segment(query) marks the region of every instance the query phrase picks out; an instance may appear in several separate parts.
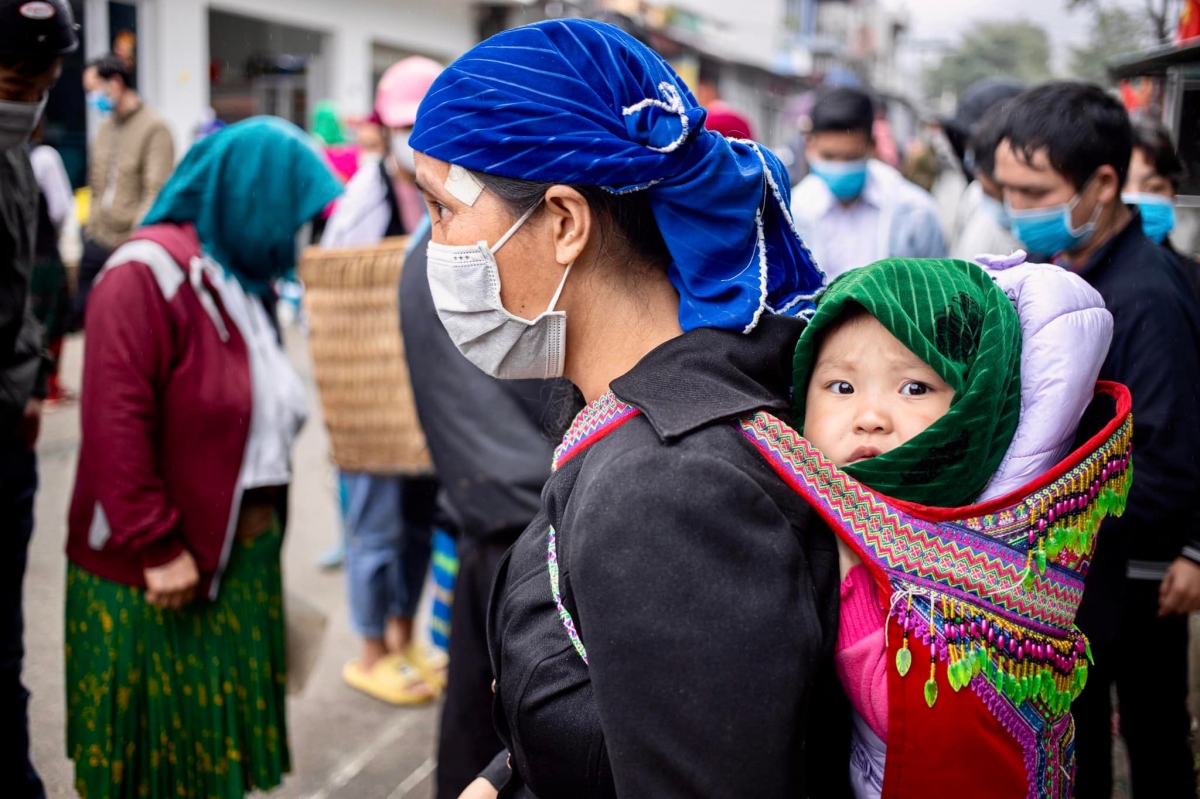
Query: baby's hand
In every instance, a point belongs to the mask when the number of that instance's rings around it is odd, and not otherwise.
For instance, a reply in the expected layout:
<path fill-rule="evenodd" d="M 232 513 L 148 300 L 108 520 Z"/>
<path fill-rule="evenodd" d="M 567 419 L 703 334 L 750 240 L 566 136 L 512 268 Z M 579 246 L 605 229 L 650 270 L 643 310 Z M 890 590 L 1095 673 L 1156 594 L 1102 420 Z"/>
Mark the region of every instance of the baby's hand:
<path fill-rule="evenodd" d="M 851 568 L 862 563 L 860 559 L 850 548 L 850 547 L 839 538 L 837 543 L 839 558 L 839 565 L 840 579 L 844 582 Z"/>

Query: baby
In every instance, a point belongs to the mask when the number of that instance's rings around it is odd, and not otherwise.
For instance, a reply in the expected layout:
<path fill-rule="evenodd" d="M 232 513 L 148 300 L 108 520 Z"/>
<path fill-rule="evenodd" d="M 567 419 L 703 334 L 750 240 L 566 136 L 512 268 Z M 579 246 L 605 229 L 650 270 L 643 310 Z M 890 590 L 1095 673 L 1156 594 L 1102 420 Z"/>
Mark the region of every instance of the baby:
<path fill-rule="evenodd" d="M 884 261 L 846 274 L 828 289 L 797 347 L 795 363 L 797 418 L 803 418 L 803 436 L 835 465 L 883 496 L 926 508 L 955 508 L 1008 494 L 1053 468 L 1069 451 L 1082 415 L 1093 398 L 1095 381 L 1111 337 L 1111 319 L 1098 295 L 1077 277 L 1050 265 L 1024 265 L 1022 255 L 985 261 L 994 271 L 957 261 Z M 849 545 L 839 538 L 842 600 L 836 662 L 840 678 L 856 713 L 852 780 L 858 797 L 879 797 L 882 786 L 889 716 L 885 623 L 889 599 Z"/>

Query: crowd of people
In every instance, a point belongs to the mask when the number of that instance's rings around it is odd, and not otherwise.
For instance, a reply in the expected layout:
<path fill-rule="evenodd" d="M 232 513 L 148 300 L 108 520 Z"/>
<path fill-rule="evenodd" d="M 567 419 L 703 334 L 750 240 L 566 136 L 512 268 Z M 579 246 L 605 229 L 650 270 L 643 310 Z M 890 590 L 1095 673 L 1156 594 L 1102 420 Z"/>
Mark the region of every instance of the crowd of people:
<path fill-rule="evenodd" d="M 80 797 L 239 797 L 278 786 L 292 767 L 286 714 L 287 654 L 282 569 L 294 443 L 308 415 L 305 389 L 284 351 L 278 294 L 308 243 L 336 251 L 408 238 L 396 301 L 415 408 L 433 464 L 429 475 L 338 471 L 349 614 L 362 647 L 342 671 L 348 687 L 398 707 L 442 700 L 436 795 L 442 799 L 586 797 L 1111 797 L 1113 719 L 1127 746 L 1135 797 L 1194 797 L 1187 672 L 1188 614 L 1200 609 L 1200 266 L 1170 241 L 1184 168 L 1167 131 L 1094 84 L 986 79 L 968 89 L 940 129 L 967 184 L 952 220 L 941 219 L 932 195 L 883 160 L 878 108 L 864 89 L 821 88 L 804 126 L 804 174 L 797 183 L 706 73 L 693 91 L 656 52 L 609 24 L 572 18 L 500 32 L 448 65 L 411 57 L 386 70 L 354 143 L 332 105 L 317 107 L 310 133 L 272 116 L 212 127 L 176 162 L 171 132 L 138 95 L 131 65 L 112 54 L 87 65 L 88 103 L 104 116 L 90 153 L 91 209 L 80 239 L 63 163 L 34 133 L 65 56 L 80 46 L 69 4 L 0 1 L 0 533 L 3 563 L 0 761 L 14 797 L 45 796 L 29 755 L 21 597 L 38 478 L 35 452 L 44 402 L 70 398 L 54 377 L 66 333 L 84 332 L 80 451 L 68 521 L 65 612 L 66 744 Z M 437 529 L 456 538 L 458 563 L 447 650 L 431 647 L 416 622 Z M 74 303 L 63 261 L 80 262 Z"/>

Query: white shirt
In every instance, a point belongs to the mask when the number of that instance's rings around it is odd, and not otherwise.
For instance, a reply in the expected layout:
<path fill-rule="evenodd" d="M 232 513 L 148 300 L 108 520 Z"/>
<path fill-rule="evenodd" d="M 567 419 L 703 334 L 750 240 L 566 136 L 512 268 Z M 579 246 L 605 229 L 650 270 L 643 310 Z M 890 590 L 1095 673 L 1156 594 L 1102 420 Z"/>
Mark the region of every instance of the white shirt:
<path fill-rule="evenodd" d="M 307 418 L 306 395 L 305 388 L 278 341 L 276 331 L 261 301 L 247 294 L 237 280 L 212 261 L 206 261 L 206 269 L 226 311 L 237 327 L 247 347 L 251 376 L 252 410 L 248 440 L 240 476 L 242 489 L 286 485 L 291 482 L 291 457 L 295 440 Z"/>
<path fill-rule="evenodd" d="M 79 224 L 75 213 L 75 204 L 70 182 L 61 157 L 56 149 L 47 145 L 39 145 L 30 152 L 30 160 L 39 187 L 46 200 L 48 214 L 57 234 L 60 255 L 66 264 L 78 263 L 81 256 L 82 242 L 79 233 Z"/>
<path fill-rule="evenodd" d="M 391 210 L 387 197 L 387 188 L 377 161 L 365 160 L 346 185 L 345 190 L 329 218 L 321 240 L 321 246 L 325 248 L 339 248 L 376 245 L 384 238 L 391 218 Z"/>
<path fill-rule="evenodd" d="M 57 230 L 61 230 L 64 222 L 74 205 L 70 182 L 60 155 L 54 148 L 47 145 L 41 145 L 31 150 L 30 161 L 40 189 L 46 200 L 49 217 Z"/>
<path fill-rule="evenodd" d="M 973 182 L 964 193 L 960 206 L 961 212 L 956 222 L 956 230 L 954 244 L 951 254 L 953 258 L 970 261 L 980 254 L 999 254 L 1006 255 L 1015 252 L 1020 246 L 1009 230 L 1000 227 L 984 208 L 984 195 L 982 187 L 978 182 Z"/>
<path fill-rule="evenodd" d="M 850 269 L 860 267 L 887 257 L 944 258 L 947 254 L 943 233 L 932 197 L 888 165 L 872 159 L 868 163 L 868 173 L 862 194 L 847 206 L 834 197 L 823 180 L 810 173 L 793 190 L 792 210 L 799 233 L 830 280 Z"/>
<path fill-rule="evenodd" d="M 862 195 L 849 205 L 838 202 L 832 203 L 821 219 L 822 254 L 815 257 L 830 279 L 850 270 L 879 260 L 880 254 L 879 230 L 882 214 L 882 199 L 877 188 L 869 182 Z"/>

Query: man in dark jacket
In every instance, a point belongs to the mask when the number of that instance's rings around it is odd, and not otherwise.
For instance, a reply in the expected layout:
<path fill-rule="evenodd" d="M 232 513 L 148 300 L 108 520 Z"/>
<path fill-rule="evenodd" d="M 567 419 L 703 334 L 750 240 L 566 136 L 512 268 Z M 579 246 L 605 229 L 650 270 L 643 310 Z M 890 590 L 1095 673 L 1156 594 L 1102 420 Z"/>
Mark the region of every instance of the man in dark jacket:
<path fill-rule="evenodd" d="M 1187 614 L 1200 609 L 1200 526 L 1196 503 L 1200 477 L 1200 311 L 1175 258 L 1143 233 L 1140 213 L 1120 201 L 1132 150 L 1132 127 L 1123 106 L 1098 87 L 1074 82 L 1039 86 L 1018 97 L 1011 106 L 996 157 L 996 177 L 1003 186 L 1016 236 L 1029 248 L 1078 273 L 1101 294 L 1114 319 L 1113 341 L 1099 377 L 1128 385 L 1133 399 L 1134 477 L 1125 514 L 1104 523 L 1077 621 L 1091 642 L 1096 662 L 1086 689 L 1074 705 L 1078 765 L 1077 798 L 1111 797 L 1110 684 L 1117 683 L 1122 731 L 1129 751 L 1134 795 L 1168 799 L 1195 796 L 1187 705 Z"/>
<path fill-rule="evenodd" d="M 45 395 L 50 363 L 43 350 L 41 329 L 31 313 L 29 297 L 39 193 L 28 154 L 27 140 L 40 119 L 49 91 L 61 73 L 62 56 L 78 47 L 76 29 L 69 5 L 63 0 L 38 3 L 0 0 L 0 741 L 0 780 L 5 786 L 5 795 L 20 799 L 44 798 L 44 789 L 30 761 L 27 713 L 28 694 L 20 681 L 23 652 L 22 586 L 33 523 L 33 501 L 37 483 L 34 449 L 40 428 L 41 400 Z"/>
<path fill-rule="evenodd" d="M 554 432 L 561 433 L 577 406 L 565 381 L 502 381 L 488 376 L 459 353 L 436 314 L 427 278 L 426 248 L 431 236 L 428 217 L 413 235 L 414 241 L 404 267 L 400 289 L 401 324 L 417 410 L 442 488 L 440 505 L 458 532 L 459 567 L 451 618 L 450 665 L 439 741 L 437 795 L 441 799 L 456 799 L 503 747 L 492 723 L 491 664 L 487 649 L 486 616 L 492 583 L 501 558 L 541 508 L 540 493 L 550 473 Z"/>

